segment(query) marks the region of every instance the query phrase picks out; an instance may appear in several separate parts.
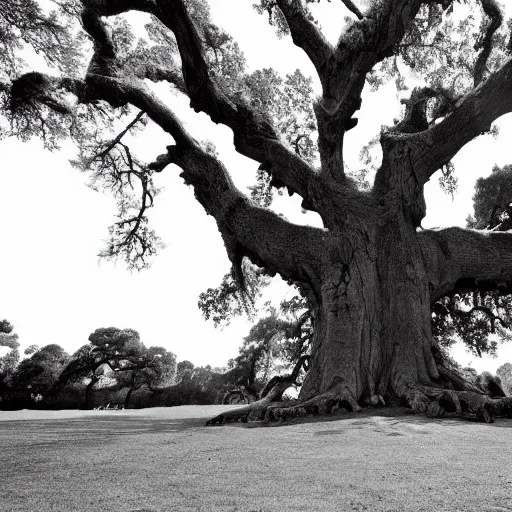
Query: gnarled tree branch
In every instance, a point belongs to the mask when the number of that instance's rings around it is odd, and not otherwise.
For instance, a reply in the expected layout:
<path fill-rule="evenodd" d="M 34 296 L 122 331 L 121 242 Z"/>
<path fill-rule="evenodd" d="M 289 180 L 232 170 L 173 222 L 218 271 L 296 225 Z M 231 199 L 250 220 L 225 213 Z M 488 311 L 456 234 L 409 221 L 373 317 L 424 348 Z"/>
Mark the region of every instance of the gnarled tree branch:
<path fill-rule="evenodd" d="M 361 94 L 368 74 L 375 65 L 387 57 L 391 56 L 403 38 L 423 3 L 429 3 L 419 0 L 386 0 L 374 3 L 363 19 L 348 27 L 341 37 L 332 57 L 326 65 L 325 78 L 322 82 L 323 97 L 315 109 L 318 123 L 319 137 L 319 147 L 323 171 L 333 179 L 339 182 L 344 180 L 343 149 L 343 134 L 357 125 L 357 118 L 353 118 L 354 113 L 361 107 Z"/>
<path fill-rule="evenodd" d="M 316 174 L 313 168 L 280 140 L 278 133 L 267 119 L 256 113 L 243 101 L 228 97 L 220 88 L 211 75 L 204 56 L 203 43 L 196 27 L 188 12 L 183 0 L 159 0 L 156 7 L 152 12 L 161 22 L 175 34 L 182 61 L 183 76 L 192 107 L 197 111 L 202 111 L 208 114 L 214 122 L 224 124 L 233 130 L 235 147 L 238 152 L 263 164 L 266 170 L 272 174 L 275 186 L 286 186 L 293 192 L 297 193 L 307 200 L 310 195 L 309 191 L 316 180 Z"/>
<path fill-rule="evenodd" d="M 432 174 L 452 160 L 463 146 L 479 135 L 489 131 L 493 122 L 501 116 L 512 111 L 512 96 L 510 92 L 512 85 L 512 59 L 510 59 L 496 72 L 460 100 L 453 111 L 439 123 L 425 131 L 411 136 L 402 138 L 402 142 L 414 148 L 412 159 L 422 184 L 426 183 Z"/>
<path fill-rule="evenodd" d="M 163 161 L 175 163 L 184 169 L 182 175 L 186 182 L 194 186 L 196 197 L 208 213 L 214 216 L 224 239 L 229 256 L 235 265 L 239 264 L 242 257 L 247 256 L 254 262 L 268 269 L 270 273 L 279 272 L 285 278 L 311 285 L 318 276 L 325 234 L 322 230 L 291 224 L 272 212 L 256 206 L 234 186 L 224 166 L 213 156 L 209 154 L 192 138 L 172 111 L 145 87 L 143 82 L 119 75 L 111 40 L 97 12 L 87 8 L 83 15 L 84 25 L 95 41 L 95 54 L 85 82 L 79 85 L 86 90 L 80 99 L 84 102 L 102 100 L 109 102 L 115 107 L 130 104 L 138 108 L 174 138 L 176 145 L 168 148 L 168 157 L 160 160 L 160 167 L 151 166 L 152 170 L 162 170 Z M 217 88 L 209 76 L 200 52 L 202 47 L 192 44 L 190 55 L 183 49 L 185 82 L 192 97 L 201 102 L 206 97 L 218 104 L 212 108 L 225 107 L 228 113 L 221 111 L 220 116 L 234 116 L 235 120 L 241 118 L 240 107 L 230 103 Z M 184 32 L 188 43 L 199 37 L 181 1 L 177 1 L 179 9 L 176 19 L 178 35 Z M 187 77 L 187 73 L 194 73 L 194 64 L 188 61 L 193 55 L 200 56 L 199 68 L 199 84 Z M 253 135 L 257 144 L 259 126 L 255 127 L 255 133 L 250 132 L 252 125 L 248 124 L 245 136 L 250 140 Z M 44 75 L 37 74 L 43 84 L 49 82 L 52 87 L 58 89 L 59 85 Z M 276 151 L 288 151 L 276 140 Z M 201 88 L 201 79 L 210 83 L 205 88 Z M 61 79 L 63 85 L 68 79 Z M 144 194 L 143 203 L 148 198 Z M 249 115 L 248 120 L 255 120 Z"/>
<path fill-rule="evenodd" d="M 360 20 L 364 18 L 364 16 L 357 6 L 350 0 L 342 0 L 342 2 L 351 12 L 357 16 Z"/>
<path fill-rule="evenodd" d="M 311 15 L 308 11 L 306 6 L 295 0 L 277 0 L 277 4 L 285 17 L 289 27 L 293 42 L 299 47 L 304 50 L 315 67 L 321 79 L 324 80 L 327 60 L 332 56 L 333 49 L 311 19 Z"/>
<path fill-rule="evenodd" d="M 496 0 L 480 0 L 484 13 L 489 19 L 489 23 L 480 38 L 475 45 L 475 50 L 482 49 L 476 61 L 473 74 L 475 87 L 479 85 L 483 80 L 487 62 L 492 50 L 492 40 L 495 33 L 500 26 L 503 20 L 503 15 L 499 6 Z"/>
<path fill-rule="evenodd" d="M 470 291 L 477 289 L 488 291 L 498 290 L 504 293 L 512 293 L 512 232 L 478 231 L 453 227 L 439 230 L 425 230 L 418 233 L 426 268 L 429 275 L 432 302 L 447 294 L 455 291 L 459 292 Z"/>

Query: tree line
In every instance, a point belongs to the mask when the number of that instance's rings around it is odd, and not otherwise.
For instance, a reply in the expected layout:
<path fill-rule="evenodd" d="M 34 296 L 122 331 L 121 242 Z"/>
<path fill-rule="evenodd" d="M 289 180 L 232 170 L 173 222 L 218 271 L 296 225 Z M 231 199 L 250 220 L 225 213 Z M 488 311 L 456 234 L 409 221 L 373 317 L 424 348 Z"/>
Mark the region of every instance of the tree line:
<path fill-rule="evenodd" d="M 274 389 L 280 389 L 280 400 L 286 391 L 299 390 L 308 368 L 308 350 L 313 332 L 310 312 L 299 296 L 283 302 L 278 310 L 266 302 L 263 315 L 251 328 L 241 345 L 238 356 L 228 361 L 224 368 L 200 367 L 187 360 L 178 362 L 175 354 L 161 346 L 146 347 L 136 329 L 98 328 L 89 337 L 89 342 L 70 355 L 58 344 L 50 344 L 42 347 L 31 345 L 25 349 L 22 360 L 19 350 L 19 339 L 12 324 L 5 320 L 0 321 L 0 345 L 9 350 L 0 360 L 0 409 L 39 408 L 43 409 L 138 408 L 163 406 L 252 403 L 263 399 Z M 478 373 L 471 367 L 464 368 L 452 361 L 459 372 L 481 392 L 498 397 L 512 394 L 512 363 L 507 362 L 499 367 L 495 376 L 488 372 Z M 289 393 L 287 399 L 291 400 L 294 393 Z"/>
<path fill-rule="evenodd" d="M 0 409 L 34 408 L 55 409 L 67 408 L 120 407 L 144 407 L 160 405 L 181 405 L 189 403 L 210 403 L 212 391 L 208 385 L 217 373 L 209 367 L 195 367 L 189 360 L 177 363 L 175 354 L 162 347 L 153 346 L 148 347 L 141 341 L 139 333 L 132 329 L 104 328 L 96 329 L 89 337 L 89 342 L 70 355 L 60 345 L 52 344 L 40 347 L 34 344 L 25 350 L 23 360 L 20 355 L 18 337 L 10 323 L 4 319 L 0 324 L 0 346 L 10 349 L 0 360 Z"/>

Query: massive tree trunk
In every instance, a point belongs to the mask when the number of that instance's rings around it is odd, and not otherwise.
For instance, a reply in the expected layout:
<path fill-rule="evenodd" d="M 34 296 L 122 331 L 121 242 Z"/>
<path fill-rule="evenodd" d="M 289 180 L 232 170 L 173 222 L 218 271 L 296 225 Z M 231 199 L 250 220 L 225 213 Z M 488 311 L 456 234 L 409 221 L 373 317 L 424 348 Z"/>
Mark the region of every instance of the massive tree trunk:
<path fill-rule="evenodd" d="M 315 310 L 315 331 L 311 367 L 301 391 L 301 399 L 307 399 L 330 390 L 333 386 L 344 387 L 358 400 L 376 400 L 375 396 L 404 395 L 410 387 L 419 382 L 429 384 L 439 376 L 433 359 L 430 326 L 430 302 L 426 272 L 415 230 L 403 223 L 392 221 L 375 230 L 365 247 L 355 249 L 349 262 L 331 261 L 322 278 L 321 295 Z"/>

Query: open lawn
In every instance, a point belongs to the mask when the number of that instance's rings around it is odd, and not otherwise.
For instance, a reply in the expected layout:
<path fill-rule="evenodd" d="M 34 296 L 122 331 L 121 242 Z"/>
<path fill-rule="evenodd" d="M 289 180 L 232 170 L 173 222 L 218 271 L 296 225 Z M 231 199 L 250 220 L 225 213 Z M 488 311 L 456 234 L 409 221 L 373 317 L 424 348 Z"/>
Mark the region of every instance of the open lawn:
<path fill-rule="evenodd" d="M 512 420 L 499 419 L 492 425 L 454 419 L 432 420 L 400 410 L 374 410 L 357 414 L 340 413 L 326 418 L 305 418 L 293 423 L 262 426 L 249 423 L 204 428 L 205 419 L 221 412 L 226 406 L 187 406 L 183 407 L 120 411 L 32 411 L 0 412 L 0 510 L 40 512 L 131 512 L 202 511 L 277 512 L 366 510 L 371 511 L 512 511 Z"/>

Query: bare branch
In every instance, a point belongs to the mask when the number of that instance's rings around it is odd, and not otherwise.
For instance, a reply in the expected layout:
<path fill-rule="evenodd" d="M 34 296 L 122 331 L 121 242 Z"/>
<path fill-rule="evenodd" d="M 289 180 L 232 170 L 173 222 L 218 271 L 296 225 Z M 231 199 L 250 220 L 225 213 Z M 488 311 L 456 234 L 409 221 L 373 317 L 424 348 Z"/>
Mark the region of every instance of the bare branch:
<path fill-rule="evenodd" d="M 104 147 L 100 153 L 93 155 L 93 157 L 89 159 L 90 161 L 99 160 L 105 157 L 117 144 L 121 142 L 122 138 L 144 117 L 145 113 L 140 111 L 131 122 L 113 139 Z"/>
<path fill-rule="evenodd" d="M 325 68 L 327 61 L 332 55 L 333 49 L 311 19 L 311 16 L 306 6 L 295 0 L 277 0 L 277 4 L 285 17 L 291 32 L 292 40 L 296 45 L 304 50 L 317 70 L 318 74 L 322 78 L 325 73 Z M 350 0 L 342 0 L 345 2 L 351 3 Z"/>
<path fill-rule="evenodd" d="M 360 19 L 360 20 L 364 18 L 364 15 L 362 13 L 354 3 L 350 0 L 341 0 L 344 5 L 354 14 Z"/>
<path fill-rule="evenodd" d="M 318 266 L 322 253 L 323 231 L 291 224 L 272 212 L 255 206 L 235 187 L 223 165 L 213 156 L 209 154 L 191 137 L 171 110 L 148 90 L 143 84 L 133 80 L 125 81 L 108 73 L 100 75 L 89 72 L 88 82 L 98 96 L 109 101 L 113 98 L 120 103 L 130 103 L 144 112 L 175 139 L 176 145 L 168 147 L 168 154 L 149 166 L 150 170 L 161 170 L 169 163 L 175 163 L 183 169 L 182 176 L 186 182 L 194 186 L 196 197 L 208 213 L 216 219 L 231 261 L 236 265 L 246 256 L 272 273 L 278 272 L 287 279 L 309 283 L 316 278 L 315 261 Z M 203 56 L 199 36 L 181 0 L 174 0 L 166 13 L 158 12 L 175 32 L 182 56 L 185 83 L 193 106 L 201 105 L 204 110 L 215 114 L 235 128 L 235 142 L 240 131 L 245 130 L 239 142 L 251 151 L 256 150 L 274 137 L 273 129 L 264 121 L 258 119 L 241 105 L 235 105 L 219 90 L 209 75 Z M 287 159 L 291 172 L 295 173 L 294 162 L 300 161 L 310 173 L 310 168 L 277 140 L 270 147 L 273 153 L 268 161 Z M 299 172 L 295 180 L 298 188 L 307 191 L 307 177 Z M 304 246 L 300 259 L 304 258 L 302 264 L 296 260 L 297 245 Z M 168 6 L 168 2 L 160 2 L 159 7 Z M 92 26 L 103 37 L 97 25 Z M 98 43 L 99 53 L 102 46 Z M 88 16 L 95 15 L 89 11 Z"/>
<path fill-rule="evenodd" d="M 492 50 L 492 41 L 495 33 L 501 25 L 503 20 L 503 15 L 499 6 L 496 0 L 479 0 L 486 16 L 490 19 L 489 24 L 485 27 L 485 31 L 475 45 L 475 50 L 482 49 L 475 64 L 474 74 L 474 87 L 478 86 L 483 80 L 486 69 L 487 62 Z"/>

